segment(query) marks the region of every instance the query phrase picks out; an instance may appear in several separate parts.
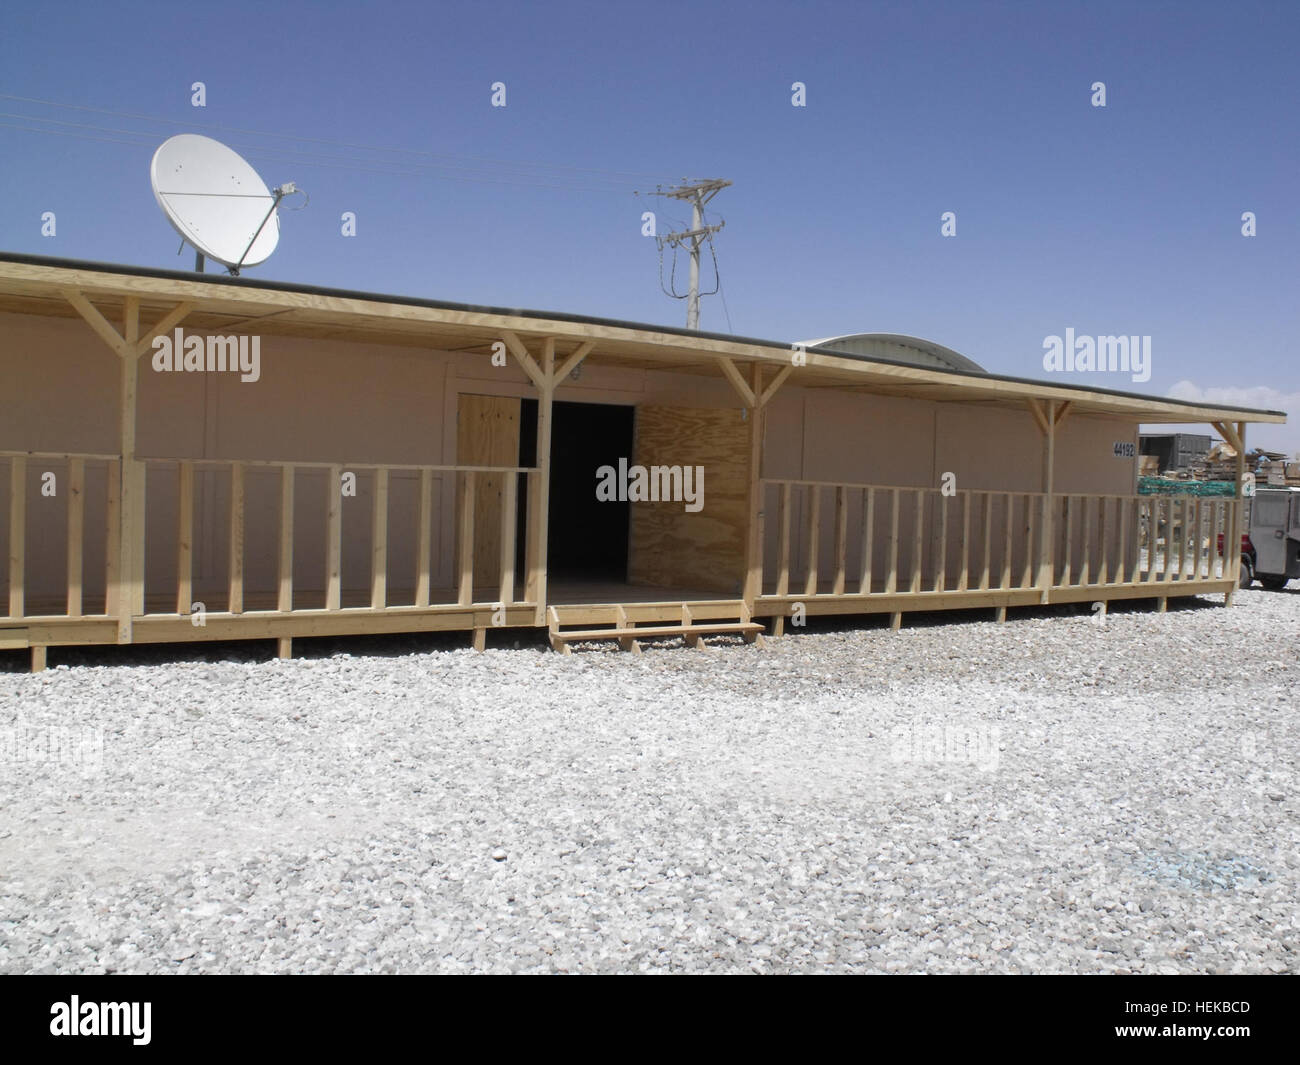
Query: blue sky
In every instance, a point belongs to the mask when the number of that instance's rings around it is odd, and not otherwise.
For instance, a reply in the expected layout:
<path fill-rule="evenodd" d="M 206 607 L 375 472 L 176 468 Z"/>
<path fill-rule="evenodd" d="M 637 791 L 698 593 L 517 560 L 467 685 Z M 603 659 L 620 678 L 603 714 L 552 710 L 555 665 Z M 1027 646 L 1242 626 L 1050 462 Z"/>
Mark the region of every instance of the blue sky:
<path fill-rule="evenodd" d="M 1078 383 L 1300 411 L 1297 240 L 1300 236 L 1300 6 L 1293 3 L 663 3 L 78 4 L 6 5 L 0 24 L 0 244 L 13 251 L 183 269 L 192 263 L 154 204 L 147 176 L 153 146 L 177 131 L 207 132 L 241 149 L 272 185 L 292 179 L 311 193 L 307 210 L 284 215 L 280 248 L 255 276 L 493 305 L 558 310 L 681 326 L 686 308 L 660 293 L 655 242 L 640 234 L 641 211 L 658 209 L 661 231 L 683 212 L 633 193 L 688 176 L 732 179 L 713 206 L 727 224 L 716 243 L 725 299 L 704 299 L 702 328 L 788 341 L 859 331 L 907 332 L 940 341 L 998 372 L 1043 378 L 1043 338 L 1056 333 L 1151 335 L 1152 379 L 1136 386 L 1124 375 L 1085 374 Z M 1251 430 L 1254 443 L 1300 452 L 1300 424 Z M 340 235 L 341 212 L 357 212 L 357 237 Z M 56 212 L 57 236 L 41 237 L 41 212 Z M 957 213 L 957 236 L 940 236 L 942 212 Z M 791 107 L 792 82 L 807 84 L 807 107 Z M 192 82 L 206 83 L 206 108 L 191 107 Z M 1106 83 L 1107 107 L 1090 106 L 1093 82 Z M 1242 237 L 1242 212 L 1256 212 L 1258 235 Z M 507 107 L 492 108 L 490 86 L 505 82 Z"/>

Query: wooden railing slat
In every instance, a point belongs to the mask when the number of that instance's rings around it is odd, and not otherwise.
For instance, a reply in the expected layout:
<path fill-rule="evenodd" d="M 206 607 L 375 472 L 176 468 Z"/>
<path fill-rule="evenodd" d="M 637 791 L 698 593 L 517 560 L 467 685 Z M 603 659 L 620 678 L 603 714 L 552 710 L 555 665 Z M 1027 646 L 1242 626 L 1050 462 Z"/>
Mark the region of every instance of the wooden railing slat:
<path fill-rule="evenodd" d="M 342 466 L 330 466 L 328 474 L 327 490 L 326 535 L 326 610 L 337 611 L 341 606 L 341 535 L 342 513 Z"/>
<path fill-rule="evenodd" d="M 780 485 L 778 561 L 778 575 L 775 594 L 781 596 L 788 595 L 790 567 L 790 535 L 792 487 L 788 481 Z"/>
<path fill-rule="evenodd" d="M 194 495 L 194 465 L 182 460 L 178 463 L 177 476 L 178 513 L 177 528 L 177 576 L 176 613 L 183 616 L 190 615 L 192 607 Z"/>
<path fill-rule="evenodd" d="M 459 564 L 458 605 L 470 605 L 473 600 L 474 522 L 474 513 L 476 502 L 476 474 L 473 470 L 460 474 L 459 517 Z"/>
<path fill-rule="evenodd" d="M 821 486 L 812 486 L 809 490 L 811 498 L 810 503 L 808 559 L 804 596 L 816 596 L 818 589 L 819 551 L 820 541 L 820 510 Z"/>
<path fill-rule="evenodd" d="M 502 606 L 514 602 L 515 565 L 517 530 L 517 475 L 502 475 L 504 479 L 501 520 L 500 590 L 499 596 Z"/>
<path fill-rule="evenodd" d="M 10 459 L 9 548 L 9 590 L 8 617 L 18 619 L 24 616 L 25 542 L 26 515 L 25 517 L 27 457 L 17 456 Z"/>
<path fill-rule="evenodd" d="M 233 614 L 243 613 L 244 538 L 245 534 L 245 481 L 243 463 L 233 462 L 230 468 L 230 510 L 228 611 Z"/>
<path fill-rule="evenodd" d="M 415 603 L 417 607 L 427 607 L 430 603 L 430 558 L 432 538 L 432 492 L 433 472 L 428 469 L 422 469 L 420 477 L 420 489 L 417 536 L 417 563 L 416 567 L 417 581 Z"/>
<path fill-rule="evenodd" d="M 85 487 L 85 460 L 78 456 L 69 459 L 67 494 L 67 562 L 66 572 L 67 582 L 66 611 L 68 616 L 77 617 L 83 614 L 84 497 Z"/>
<path fill-rule="evenodd" d="M 295 467 L 287 464 L 281 468 L 281 493 L 279 523 L 277 611 L 290 613 L 293 608 L 294 521 L 295 517 Z"/>
<path fill-rule="evenodd" d="M 873 541 L 874 525 L 874 488 L 868 487 L 864 492 L 863 506 L 864 510 L 860 574 L 859 581 L 859 594 L 872 594 Z"/>
<path fill-rule="evenodd" d="M 375 469 L 372 508 L 371 609 L 380 610 L 386 606 L 387 598 L 388 511 L 388 469 L 382 467 Z"/>
<path fill-rule="evenodd" d="M 831 593 L 837 596 L 844 594 L 846 578 L 847 524 L 848 512 L 846 496 L 847 489 L 842 486 L 835 489 L 835 574 Z"/>

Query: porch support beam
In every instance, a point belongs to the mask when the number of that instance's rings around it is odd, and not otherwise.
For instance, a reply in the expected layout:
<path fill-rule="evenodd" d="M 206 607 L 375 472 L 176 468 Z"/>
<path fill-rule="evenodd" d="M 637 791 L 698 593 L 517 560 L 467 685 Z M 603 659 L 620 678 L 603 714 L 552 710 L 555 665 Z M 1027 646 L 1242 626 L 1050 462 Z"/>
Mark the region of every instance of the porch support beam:
<path fill-rule="evenodd" d="M 154 338 L 170 330 L 188 315 L 193 308 L 192 302 L 183 301 L 162 317 L 143 339 L 140 335 L 139 296 L 130 295 L 123 298 L 121 333 L 78 289 L 64 289 L 64 297 L 96 334 L 120 358 L 119 399 L 118 409 L 121 458 L 119 466 L 119 510 L 115 567 L 116 589 L 109 589 L 109 599 L 116 606 L 119 643 L 130 643 L 132 636 L 132 618 L 144 611 L 144 468 L 136 459 L 137 396 L 139 358 L 151 348 Z"/>
<path fill-rule="evenodd" d="M 742 405 L 747 408 L 755 408 L 758 404 L 757 396 L 755 391 L 761 370 L 761 364 L 755 362 L 755 388 L 751 388 L 731 359 L 724 356 L 717 356 L 716 359 L 724 374 L 730 382 L 742 401 Z"/>
<path fill-rule="evenodd" d="M 138 357 L 134 351 L 138 337 L 138 297 L 126 297 L 124 311 L 124 333 L 121 350 L 120 420 L 121 466 L 121 534 L 119 542 L 119 582 L 122 590 L 118 599 L 118 644 L 132 641 L 132 622 L 135 614 L 143 612 L 143 588 L 144 482 L 143 469 L 136 460 L 137 401 L 138 385 Z"/>
<path fill-rule="evenodd" d="M 762 392 L 759 402 L 759 406 L 765 406 L 773 397 L 785 381 L 793 372 L 794 366 L 790 365 L 783 368 L 766 387 Z"/>
<path fill-rule="evenodd" d="M 1055 511 L 1053 499 L 1056 431 L 1068 413 L 1069 401 L 1059 405 L 1054 401 L 1047 401 L 1045 409 L 1041 401 L 1030 398 L 1026 401 L 1044 439 L 1042 470 L 1043 512 L 1040 524 L 1038 585 L 1040 592 L 1040 603 L 1048 604 L 1054 576 L 1055 565 L 1054 554 L 1055 540 L 1054 535 Z"/>
<path fill-rule="evenodd" d="M 170 331 L 193 311 L 193 304 L 189 302 L 182 302 L 170 311 L 151 328 L 147 335 L 139 339 L 135 346 L 135 355 L 140 356 L 145 354 L 152 348 L 154 340 Z"/>
<path fill-rule="evenodd" d="M 568 356 L 559 368 L 553 375 L 553 384 L 557 387 L 583 362 L 594 346 L 594 341 L 585 341 L 575 351 Z"/>
<path fill-rule="evenodd" d="M 547 565 L 551 435 L 553 401 L 558 376 L 555 372 L 555 338 L 544 338 L 540 368 L 515 337 L 521 351 L 514 353 L 527 373 L 530 363 L 536 372 L 536 383 L 539 390 L 536 445 L 536 461 L 538 472 L 529 493 L 528 506 L 526 595 L 535 605 L 535 625 L 546 625 Z"/>
<path fill-rule="evenodd" d="M 510 331 L 502 331 L 502 339 L 511 353 L 539 392 L 546 392 L 548 383 L 547 377 L 539 367 L 518 335 Z M 549 337 L 549 341 L 553 348 L 554 339 Z"/>

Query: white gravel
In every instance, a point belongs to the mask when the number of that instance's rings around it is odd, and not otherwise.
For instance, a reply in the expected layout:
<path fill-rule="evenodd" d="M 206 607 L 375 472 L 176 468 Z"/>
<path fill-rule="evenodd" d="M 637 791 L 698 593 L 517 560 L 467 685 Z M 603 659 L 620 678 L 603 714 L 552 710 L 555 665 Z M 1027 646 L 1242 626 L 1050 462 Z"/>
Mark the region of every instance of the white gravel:
<path fill-rule="evenodd" d="M 230 662 L 166 661 L 202 650 L 99 652 L 106 664 L 0 676 L 0 972 L 573 971 L 1300 972 L 1300 833 L 1296 821 L 1300 594 L 1253 591 L 1227 610 L 1209 598 L 1159 616 L 1143 606 L 1106 617 L 1012 615 L 1008 625 L 946 617 L 893 634 L 879 627 L 789 635 L 761 651 L 736 643 L 710 652 L 652 648 L 640 659 L 617 651 L 437 650 L 400 656 L 259 660 L 263 645 Z"/>

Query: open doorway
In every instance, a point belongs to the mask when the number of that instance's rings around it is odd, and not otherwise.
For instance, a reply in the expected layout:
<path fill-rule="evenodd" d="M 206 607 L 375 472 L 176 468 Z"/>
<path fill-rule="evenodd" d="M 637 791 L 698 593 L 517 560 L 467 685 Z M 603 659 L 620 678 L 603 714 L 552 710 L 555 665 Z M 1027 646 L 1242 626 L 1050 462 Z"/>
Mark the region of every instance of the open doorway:
<path fill-rule="evenodd" d="M 620 458 L 630 461 L 633 449 L 635 408 L 631 406 L 557 401 L 553 404 L 547 558 L 548 580 L 625 582 L 627 578 L 630 510 L 627 501 L 601 501 L 596 498 L 597 469 L 605 464 L 617 469 Z M 521 465 L 532 465 L 535 461 L 537 401 L 524 400 L 521 412 Z"/>

